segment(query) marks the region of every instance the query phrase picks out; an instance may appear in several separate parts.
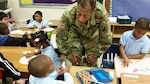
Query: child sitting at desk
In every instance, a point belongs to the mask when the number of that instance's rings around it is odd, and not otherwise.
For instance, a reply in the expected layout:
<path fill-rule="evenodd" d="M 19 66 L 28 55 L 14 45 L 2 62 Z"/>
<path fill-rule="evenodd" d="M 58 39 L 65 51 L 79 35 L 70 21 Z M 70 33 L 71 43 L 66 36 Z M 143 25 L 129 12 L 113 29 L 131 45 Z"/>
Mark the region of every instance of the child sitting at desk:
<path fill-rule="evenodd" d="M 16 29 L 15 26 L 16 28 L 16 23 L 12 22 L 14 23 L 10 23 L 8 19 L 8 15 L 6 13 L 2 12 L 0 12 L 0 23 L 6 23 L 4 24 L 8 25 L 9 30 L 12 31 Z"/>
<path fill-rule="evenodd" d="M 35 20 L 28 24 L 27 25 L 26 27 L 29 28 L 40 29 L 49 28 L 48 22 L 43 20 L 42 17 L 42 12 L 41 11 L 37 11 L 33 14 L 35 15 L 33 16 Z"/>
<path fill-rule="evenodd" d="M 13 84 L 17 84 L 15 83 L 20 84 L 25 84 L 25 80 L 24 80 L 20 78 L 21 74 L 13 65 L 13 64 L 6 59 L 3 55 L 4 54 L 0 53 L 0 67 L 4 69 L 10 76 L 11 74 L 11 76 L 13 79 Z"/>
<path fill-rule="evenodd" d="M 27 36 L 25 33 L 23 36 L 23 38 L 19 38 L 11 37 L 8 35 L 10 31 L 9 32 L 8 26 L 4 23 L 0 23 L 0 46 L 25 46 L 26 48 L 27 44 L 26 46 Z"/>
<path fill-rule="evenodd" d="M 58 66 L 56 70 L 54 71 L 53 72 L 54 66 L 52 61 L 48 56 L 44 55 L 40 55 L 34 58 L 29 61 L 28 69 L 31 75 L 30 74 L 29 80 L 29 84 L 74 84 L 72 76 L 68 73 L 68 69 L 66 67 L 65 70 L 62 66 Z M 56 80 L 57 76 L 60 74 L 61 74 L 64 73 L 64 81 L 60 80 Z"/>
<path fill-rule="evenodd" d="M 35 52 L 31 53 L 28 53 L 24 55 L 28 57 L 35 55 L 36 54 L 43 54 L 49 56 L 54 64 L 54 69 L 55 71 L 57 67 L 60 66 L 60 61 L 56 52 L 55 51 L 48 38 L 47 33 L 46 33 L 43 31 L 39 31 L 33 34 L 31 34 L 32 39 L 31 37 L 31 39 L 36 48 Z"/>
<path fill-rule="evenodd" d="M 129 65 L 130 60 L 128 59 L 140 59 L 144 57 L 145 55 L 146 54 L 147 54 L 150 48 L 150 41 L 148 37 L 148 36 L 145 35 L 145 34 L 149 29 L 149 20 L 146 18 L 139 18 L 136 22 L 134 27 L 133 30 L 131 30 L 124 32 L 120 39 L 120 57 L 123 58 L 123 65 L 124 67 Z"/>

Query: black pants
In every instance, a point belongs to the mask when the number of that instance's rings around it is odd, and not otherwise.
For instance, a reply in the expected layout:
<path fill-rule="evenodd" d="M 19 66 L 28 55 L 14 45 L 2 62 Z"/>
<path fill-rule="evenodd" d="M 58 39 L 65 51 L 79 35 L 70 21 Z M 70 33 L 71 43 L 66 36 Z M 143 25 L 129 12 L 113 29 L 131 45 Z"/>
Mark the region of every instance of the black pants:
<path fill-rule="evenodd" d="M 4 69 L 3 73 L 5 70 L 9 76 L 10 75 L 13 79 L 13 80 L 17 80 L 20 79 L 21 73 L 15 68 L 11 62 L 10 62 L 5 58 L 4 57 L 0 52 L 0 67 Z M 5 77 L 5 74 L 3 74 L 3 77 Z"/>

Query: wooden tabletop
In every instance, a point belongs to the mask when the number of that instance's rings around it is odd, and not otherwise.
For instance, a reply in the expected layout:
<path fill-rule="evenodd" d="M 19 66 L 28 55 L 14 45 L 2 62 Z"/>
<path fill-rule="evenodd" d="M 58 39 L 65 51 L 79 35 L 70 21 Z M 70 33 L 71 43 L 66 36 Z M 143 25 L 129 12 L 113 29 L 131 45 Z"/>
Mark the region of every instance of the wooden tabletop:
<path fill-rule="evenodd" d="M 72 66 L 69 71 L 72 76 L 74 79 L 74 84 L 80 84 L 80 83 L 76 76 L 76 72 L 79 71 L 88 69 L 92 69 L 92 67 L 88 67 L 76 66 Z M 109 83 L 106 84 L 117 84 L 116 74 L 114 69 L 103 69 L 105 70 L 109 72 L 109 71 L 113 71 L 114 72 L 113 75 L 114 73 L 113 81 Z"/>
<path fill-rule="evenodd" d="M 21 30 L 22 32 L 15 34 L 8 34 L 12 37 L 22 38 L 23 34 L 26 32 L 27 32 L 27 36 L 30 40 L 31 38 L 31 33 L 35 32 L 35 29 L 31 28 L 21 27 L 22 28 L 18 28 L 17 30 Z M 15 31 L 15 30 L 14 29 L 14 31 Z"/>
<path fill-rule="evenodd" d="M 124 84 L 150 84 L 150 75 L 134 74 L 124 73 L 122 73 L 121 76 L 121 83 Z"/>
<path fill-rule="evenodd" d="M 29 51 L 34 52 L 35 48 L 33 47 L 19 47 L 15 46 L 17 47 L 13 46 L 0 46 L 0 51 L 4 56 L 6 59 L 13 63 L 14 66 L 21 72 L 28 72 L 28 68 L 27 65 L 23 64 L 20 64 L 19 62 L 20 58 L 24 56 L 22 52 L 27 51 Z"/>
<path fill-rule="evenodd" d="M 59 20 L 50 20 L 48 21 L 50 26 L 55 27 L 57 27 L 58 23 L 59 25 Z"/>

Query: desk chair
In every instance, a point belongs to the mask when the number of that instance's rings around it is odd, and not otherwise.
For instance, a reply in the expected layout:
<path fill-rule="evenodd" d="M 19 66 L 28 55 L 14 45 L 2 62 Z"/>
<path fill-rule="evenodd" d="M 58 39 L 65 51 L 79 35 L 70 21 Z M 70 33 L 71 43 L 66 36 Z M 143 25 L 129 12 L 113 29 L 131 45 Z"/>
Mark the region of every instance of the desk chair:
<path fill-rule="evenodd" d="M 32 19 L 30 19 L 26 21 L 26 24 L 29 24 L 31 20 Z"/>
<path fill-rule="evenodd" d="M 120 48 L 119 44 L 114 43 L 112 44 L 111 45 L 107 51 L 103 54 L 101 67 L 105 68 L 109 68 L 114 69 L 114 58 L 115 56 L 119 56 L 120 53 L 119 46 Z"/>

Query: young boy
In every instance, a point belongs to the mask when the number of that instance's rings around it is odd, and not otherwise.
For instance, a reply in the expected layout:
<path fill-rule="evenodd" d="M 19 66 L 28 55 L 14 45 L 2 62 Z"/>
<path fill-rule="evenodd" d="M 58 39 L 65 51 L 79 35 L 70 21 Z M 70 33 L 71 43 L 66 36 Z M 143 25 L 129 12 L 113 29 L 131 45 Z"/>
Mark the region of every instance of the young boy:
<path fill-rule="evenodd" d="M 29 28 L 40 29 L 49 28 L 48 22 L 43 20 L 42 18 L 43 16 L 41 11 L 37 11 L 35 12 L 33 18 L 34 16 L 34 21 L 30 22 L 32 23 L 27 24 L 27 26 L 25 27 Z"/>
<path fill-rule="evenodd" d="M 16 28 L 16 23 L 10 23 L 8 19 L 8 15 L 5 13 L 4 12 L 0 12 L 0 23 L 6 23 L 4 24 L 8 25 L 9 31 L 12 31 L 16 29 L 15 26 Z"/>
<path fill-rule="evenodd" d="M 48 56 L 44 55 L 40 55 L 34 58 L 29 61 L 28 69 L 31 75 L 30 74 L 29 80 L 29 84 L 74 84 L 72 76 L 68 73 L 68 69 L 66 67 L 64 70 L 62 66 L 57 67 L 57 68 L 54 72 L 53 70 L 54 66 L 52 61 Z M 56 80 L 57 76 L 61 73 L 64 73 L 64 81 L 60 80 Z"/>
<path fill-rule="evenodd" d="M 123 58 L 123 65 L 124 67 L 129 65 L 130 60 L 128 59 L 140 59 L 144 57 L 147 52 L 148 54 L 148 52 L 150 48 L 150 41 L 148 37 L 148 36 L 145 35 L 145 34 L 149 29 L 149 20 L 146 18 L 140 18 L 136 21 L 135 26 L 133 29 L 134 30 L 131 30 L 124 32 L 120 39 L 120 57 Z"/>
<path fill-rule="evenodd" d="M 9 31 L 8 26 L 4 23 L 0 23 L 0 46 L 25 46 L 26 48 L 27 44 L 26 46 L 27 36 L 25 33 L 23 36 L 23 38 L 19 38 L 11 37 L 7 34 L 9 34 Z"/>
<path fill-rule="evenodd" d="M 25 84 L 25 80 L 20 79 L 21 73 L 14 67 L 12 63 L 11 63 L 5 58 L 4 57 L 2 53 L 0 53 L 0 67 L 4 69 L 10 76 L 11 74 L 11 78 L 12 77 L 14 81 L 13 80 L 13 84 L 17 84 L 15 83 L 20 84 Z"/>

